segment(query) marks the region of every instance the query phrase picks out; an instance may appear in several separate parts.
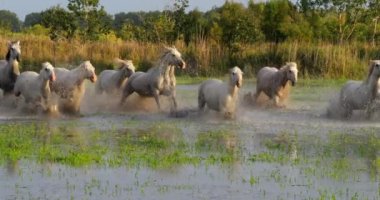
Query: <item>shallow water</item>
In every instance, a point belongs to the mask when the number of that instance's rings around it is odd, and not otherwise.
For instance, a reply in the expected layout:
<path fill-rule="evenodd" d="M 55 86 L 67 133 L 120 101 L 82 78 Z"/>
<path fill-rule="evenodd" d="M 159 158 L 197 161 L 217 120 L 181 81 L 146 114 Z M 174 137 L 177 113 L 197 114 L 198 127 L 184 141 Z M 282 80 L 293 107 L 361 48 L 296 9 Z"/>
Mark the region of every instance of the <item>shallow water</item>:
<path fill-rule="evenodd" d="M 348 121 L 326 119 L 323 114 L 329 98 L 337 89 L 333 87 L 313 86 L 298 86 L 293 89 L 288 109 L 269 109 L 246 107 L 239 107 L 237 120 L 225 120 L 217 113 L 211 111 L 201 116 L 195 113 L 197 85 L 181 85 L 177 87 L 179 108 L 188 110 L 188 116 L 180 118 L 170 118 L 167 113 L 157 112 L 153 99 L 143 100 L 146 105 L 136 108 L 133 103 L 142 101 L 136 95 L 122 108 L 117 108 L 118 98 L 95 97 L 89 92 L 85 98 L 92 99 L 91 104 L 83 104 L 81 108 L 84 115 L 80 117 L 61 116 L 57 118 L 49 118 L 15 111 L 4 105 L 0 107 L 0 184 L 1 199 L 380 199 L 380 189 L 379 174 L 380 164 L 379 153 L 380 141 L 378 117 L 366 122 L 360 112 Z M 244 86 L 241 94 L 254 89 L 251 83 Z"/>

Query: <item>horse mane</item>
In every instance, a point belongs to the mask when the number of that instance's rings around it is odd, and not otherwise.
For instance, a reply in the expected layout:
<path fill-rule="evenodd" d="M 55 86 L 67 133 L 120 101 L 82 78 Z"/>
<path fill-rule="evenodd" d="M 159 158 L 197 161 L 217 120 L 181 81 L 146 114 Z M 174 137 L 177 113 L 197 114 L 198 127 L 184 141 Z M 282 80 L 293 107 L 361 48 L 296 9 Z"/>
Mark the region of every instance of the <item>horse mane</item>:
<path fill-rule="evenodd" d="M 10 57 L 10 49 L 8 49 L 8 51 L 6 55 L 6 60 L 9 61 Z"/>
<path fill-rule="evenodd" d="M 162 62 L 162 61 L 168 53 L 172 52 L 172 49 L 174 48 L 169 47 L 165 47 L 165 49 L 161 55 L 159 59 L 160 62 Z"/>
<path fill-rule="evenodd" d="M 290 67 L 287 63 L 286 65 L 285 65 L 281 67 L 280 68 L 276 73 L 277 75 L 275 76 L 280 77 L 275 80 L 278 81 L 279 81 L 280 85 L 284 87 L 285 87 L 286 83 L 287 85 L 288 80 L 286 78 L 286 74 L 288 69 L 289 71 Z"/>
<path fill-rule="evenodd" d="M 89 65 L 92 65 L 90 61 L 88 60 L 82 62 L 78 65 L 80 66 L 73 66 L 75 67 L 71 69 L 75 70 L 81 70 L 86 71 L 86 67 Z"/>
<path fill-rule="evenodd" d="M 117 58 L 116 59 L 115 57 L 114 62 L 117 67 L 117 70 L 121 70 L 125 67 L 123 66 L 128 66 L 128 68 L 135 70 L 132 60 L 124 60 Z"/>
<path fill-rule="evenodd" d="M 149 69 L 148 71 L 155 70 L 160 70 L 160 72 L 163 76 L 165 73 L 169 73 L 168 70 L 170 70 L 170 67 L 162 65 L 164 61 L 165 56 L 169 53 L 172 52 L 173 48 L 169 47 L 164 47 L 165 50 L 163 52 L 160 56 L 158 60 L 155 62 L 154 66 Z M 161 70 L 164 69 L 163 71 Z"/>
<path fill-rule="evenodd" d="M 368 82 L 370 79 L 372 73 L 373 73 L 375 62 L 371 60 L 370 63 L 369 68 L 369 72 L 367 76 L 366 82 Z"/>
<path fill-rule="evenodd" d="M 9 61 L 11 56 L 11 55 L 10 51 L 11 53 L 10 49 L 9 49 L 6 55 L 6 60 Z M 18 54 L 15 59 L 19 62 L 20 62 L 20 59 Z"/>
<path fill-rule="evenodd" d="M 159 59 L 159 64 L 161 64 L 163 60 L 168 53 L 172 53 L 173 51 L 177 51 L 175 47 L 166 47 L 165 45 L 164 50 Z"/>
<path fill-rule="evenodd" d="M 293 66 L 297 67 L 296 66 L 298 65 L 294 62 L 286 62 L 286 64 L 281 67 L 280 70 L 283 69 L 289 69 Z"/>
<path fill-rule="evenodd" d="M 8 62 L 10 60 L 11 54 L 11 50 L 10 46 L 16 43 L 19 43 L 19 41 L 15 42 L 17 41 L 10 42 L 9 40 L 8 44 L 9 42 L 8 50 L 5 58 Z M 20 62 L 20 58 L 18 53 L 17 56 L 14 58 L 19 62 Z"/>

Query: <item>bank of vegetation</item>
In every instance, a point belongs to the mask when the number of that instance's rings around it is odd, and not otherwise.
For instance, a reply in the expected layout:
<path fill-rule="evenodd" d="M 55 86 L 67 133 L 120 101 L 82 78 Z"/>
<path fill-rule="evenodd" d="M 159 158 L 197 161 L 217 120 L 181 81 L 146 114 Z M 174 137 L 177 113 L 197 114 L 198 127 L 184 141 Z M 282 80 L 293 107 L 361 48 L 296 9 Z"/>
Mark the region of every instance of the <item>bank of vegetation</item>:
<path fill-rule="evenodd" d="M 49 61 L 59 66 L 76 63 L 82 60 L 91 60 L 98 71 L 112 67 L 113 57 L 132 59 L 139 70 L 145 70 L 154 64 L 163 46 L 175 45 L 182 53 L 188 64 L 188 69 L 184 73 L 194 76 L 209 76 L 220 75 L 233 65 L 240 65 L 248 75 L 253 75 L 261 67 L 267 65 L 278 66 L 287 61 L 299 62 L 300 74 L 306 77 L 341 78 L 361 78 L 366 75 L 369 59 L 380 59 L 380 34 L 377 27 L 379 16 L 380 0 L 358 0 L 348 1 L 328 0 L 324 1 L 314 0 L 300 0 L 295 2 L 286 0 L 273 0 L 262 2 L 250 1 L 248 5 L 227 1 L 223 5 L 204 12 L 196 9 L 188 10 L 189 0 L 177 0 L 164 11 L 137 12 L 123 12 L 112 15 L 108 14 L 97 0 L 68 0 L 67 7 L 55 6 L 41 12 L 28 14 L 22 22 L 12 11 L 0 10 L 0 54 L 5 55 L 7 40 L 22 40 L 22 65 L 24 70 L 35 70 L 42 61 Z"/>

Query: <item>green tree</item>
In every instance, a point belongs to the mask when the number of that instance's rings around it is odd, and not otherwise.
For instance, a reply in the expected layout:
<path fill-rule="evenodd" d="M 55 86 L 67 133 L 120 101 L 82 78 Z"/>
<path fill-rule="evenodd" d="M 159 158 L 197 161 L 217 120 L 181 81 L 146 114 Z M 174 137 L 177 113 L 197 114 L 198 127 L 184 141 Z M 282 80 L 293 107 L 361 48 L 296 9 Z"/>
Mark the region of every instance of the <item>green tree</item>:
<path fill-rule="evenodd" d="M 24 27 L 31 27 L 37 24 L 42 24 L 42 16 L 41 12 L 32 12 L 34 13 L 27 14 L 25 17 L 24 23 Z"/>
<path fill-rule="evenodd" d="M 16 14 L 10 11 L 6 10 L 0 10 L 0 28 L 12 31 L 16 31 L 16 32 L 20 31 L 21 25 L 21 23 Z"/>
<path fill-rule="evenodd" d="M 183 26 L 184 26 L 183 32 L 185 44 L 188 45 L 191 41 L 202 40 L 206 39 L 208 37 L 209 31 L 208 22 L 203 13 L 196 9 L 191 11 L 186 15 L 186 18 Z"/>
<path fill-rule="evenodd" d="M 298 12 L 296 7 L 291 1 L 287 0 L 271 0 L 265 3 L 263 14 L 263 20 L 261 24 L 262 31 L 263 31 L 268 41 L 280 42 L 289 39 L 303 40 L 307 40 L 312 39 L 312 32 L 309 23 L 304 19 L 303 15 Z"/>
<path fill-rule="evenodd" d="M 258 24 L 255 24 L 255 20 L 251 20 L 255 17 L 241 4 L 237 3 L 226 2 L 221 9 L 220 13 L 220 19 L 219 23 L 222 30 L 222 40 L 223 44 L 227 45 L 229 48 L 236 43 L 252 43 L 261 40 L 263 36 Z"/>
<path fill-rule="evenodd" d="M 158 18 L 154 17 L 147 17 L 145 20 L 144 26 L 143 26 L 146 32 L 146 37 L 148 41 L 161 43 L 162 42 L 167 43 L 171 43 L 173 38 L 173 32 L 175 24 L 175 23 L 170 16 L 169 16 L 164 13 L 162 13 Z"/>
<path fill-rule="evenodd" d="M 172 20 L 174 20 L 174 27 L 172 39 L 173 41 L 181 37 L 181 34 L 185 32 L 186 24 L 186 15 L 185 11 L 186 9 L 189 5 L 189 1 L 187 0 L 174 0 L 174 5 L 172 16 Z"/>
<path fill-rule="evenodd" d="M 121 30 L 123 28 L 124 24 L 132 24 L 138 26 L 142 26 L 144 22 L 144 20 L 146 13 L 144 12 L 130 12 L 128 13 L 123 12 L 115 14 L 113 22 L 113 28 L 117 31 Z"/>
<path fill-rule="evenodd" d="M 380 21 L 380 12 L 379 14 L 380 6 L 380 0 L 369 0 L 368 4 L 369 12 L 368 10 L 367 24 L 370 24 L 371 31 L 372 33 L 370 37 L 371 39 L 372 45 L 374 46 L 376 45 L 376 41 L 380 39 L 380 33 L 378 33 L 378 25 Z"/>
<path fill-rule="evenodd" d="M 23 33 L 35 35 L 48 36 L 50 36 L 50 29 L 43 26 L 44 25 L 38 24 L 36 24 L 30 27 L 27 27 L 23 29 Z"/>
<path fill-rule="evenodd" d="M 103 6 L 99 6 L 99 0 L 69 0 L 67 8 L 72 12 L 75 17 L 77 25 L 79 29 L 79 34 L 83 40 L 97 40 L 100 34 L 107 34 L 111 27 L 111 21 L 109 20 L 110 16 L 106 13 Z"/>
<path fill-rule="evenodd" d="M 75 34 L 77 27 L 75 23 L 74 16 L 69 12 L 59 6 L 54 6 L 42 12 L 42 25 L 50 29 L 49 34 L 49 35 L 52 40 L 69 39 L 73 38 Z"/>
<path fill-rule="evenodd" d="M 347 41 L 352 40 L 356 38 L 361 37 L 366 30 L 362 31 L 363 25 L 365 26 L 365 16 L 368 11 L 367 7 L 368 8 L 371 0 L 353 0 L 349 1 L 337 0 L 311 0 L 307 3 L 308 2 L 304 0 L 300 3 L 304 11 L 307 6 L 307 10 L 313 9 L 313 10 L 318 12 L 319 16 L 325 17 L 325 22 L 324 22 L 329 30 L 334 41 L 341 43 Z M 361 29 L 357 28 L 361 26 Z"/>
<path fill-rule="evenodd" d="M 208 38 L 213 42 L 216 43 L 220 43 L 222 40 L 222 35 L 223 35 L 221 26 L 220 25 L 221 14 L 220 13 L 220 8 L 213 8 L 213 9 L 205 13 L 205 17 L 207 21 L 207 27 L 209 30 Z"/>

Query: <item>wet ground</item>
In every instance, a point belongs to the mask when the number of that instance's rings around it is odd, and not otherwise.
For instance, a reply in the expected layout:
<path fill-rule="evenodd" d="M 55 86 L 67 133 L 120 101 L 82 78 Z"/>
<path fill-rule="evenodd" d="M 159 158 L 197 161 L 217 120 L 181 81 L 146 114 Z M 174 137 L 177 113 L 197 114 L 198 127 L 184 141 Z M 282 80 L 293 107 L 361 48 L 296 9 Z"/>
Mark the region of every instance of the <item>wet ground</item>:
<path fill-rule="evenodd" d="M 1 199 L 380 199 L 380 188 L 379 175 L 380 119 L 377 115 L 371 120 L 365 120 L 363 113 L 357 111 L 351 120 L 331 120 L 324 116 L 328 101 L 338 90 L 337 86 L 304 81 L 293 88 L 287 109 L 263 108 L 256 108 L 249 106 L 240 106 L 236 120 L 225 120 L 217 113 L 212 111 L 202 115 L 195 112 L 197 104 L 197 85 L 178 85 L 177 90 L 179 108 L 188 115 L 177 118 L 169 117 L 167 112 L 157 112 L 153 99 L 144 99 L 134 96 L 121 108 L 117 106 L 118 97 L 94 96 L 90 87 L 82 105 L 82 116 L 76 117 L 62 116 L 50 118 L 42 115 L 26 114 L 18 109 L 10 108 L 14 100 L 3 100 L 0 110 L 0 187 Z M 242 95 L 255 87 L 248 81 L 240 92 Z"/>

